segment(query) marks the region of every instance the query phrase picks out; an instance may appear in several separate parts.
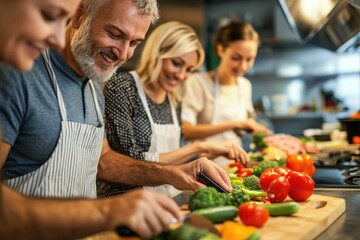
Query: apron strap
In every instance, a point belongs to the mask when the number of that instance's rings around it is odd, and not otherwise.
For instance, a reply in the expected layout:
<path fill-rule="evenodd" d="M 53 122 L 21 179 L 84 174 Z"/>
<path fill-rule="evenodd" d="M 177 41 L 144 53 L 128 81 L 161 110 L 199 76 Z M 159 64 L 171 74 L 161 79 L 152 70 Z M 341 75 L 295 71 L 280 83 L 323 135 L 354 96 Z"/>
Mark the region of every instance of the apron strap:
<path fill-rule="evenodd" d="M 155 124 L 154 122 L 146 99 L 147 99 L 144 89 L 141 83 L 140 79 L 138 75 L 135 71 L 131 71 L 130 74 L 134 77 L 135 81 L 139 94 L 141 100 L 144 106 L 146 112 L 151 123 L 151 125 Z M 178 122 L 176 111 L 172 101 L 168 101 L 170 102 L 172 118 L 173 120 L 173 124 L 176 124 L 174 125 L 179 126 L 179 120 Z M 167 94 L 167 98 L 169 99 L 169 97 Z"/>
<path fill-rule="evenodd" d="M 154 122 L 151 114 L 150 111 L 147 101 L 146 95 L 141 83 L 140 79 L 138 75 L 135 71 L 131 71 L 130 74 L 134 77 L 136 85 L 136 86 L 138 90 L 139 95 L 144 107 L 148 117 L 151 124 L 151 127 L 153 131 L 153 128 Z"/>
<path fill-rule="evenodd" d="M 91 89 L 94 102 L 98 118 L 98 119 L 100 123 L 100 127 L 102 127 L 104 123 L 103 122 L 103 118 L 99 105 L 97 98 L 96 90 L 95 89 L 91 79 L 89 79 L 90 89 Z"/>
<path fill-rule="evenodd" d="M 60 110 L 62 121 L 67 121 L 67 114 L 64 101 L 60 90 L 56 79 L 56 76 L 53 69 L 51 65 L 50 56 L 49 50 L 47 49 L 41 52 L 41 53 L 44 60 L 53 85 L 54 90 L 57 97 Z"/>
<path fill-rule="evenodd" d="M 219 90 L 220 86 L 219 85 L 219 80 L 218 71 L 216 68 L 215 72 L 214 81 L 214 107 L 212 119 L 212 123 L 216 123 L 217 121 L 218 116 L 219 100 Z"/>
<path fill-rule="evenodd" d="M 49 74 L 57 97 L 61 115 L 62 121 L 67 121 L 67 114 L 64 101 L 60 89 L 58 85 L 56 76 L 52 67 L 50 57 L 50 53 L 48 49 L 41 52 L 42 56 L 43 57 Z M 101 113 L 97 98 L 97 95 L 95 89 L 91 80 L 89 80 L 90 87 L 96 110 L 99 123 L 101 128 L 103 125 L 103 117 Z"/>

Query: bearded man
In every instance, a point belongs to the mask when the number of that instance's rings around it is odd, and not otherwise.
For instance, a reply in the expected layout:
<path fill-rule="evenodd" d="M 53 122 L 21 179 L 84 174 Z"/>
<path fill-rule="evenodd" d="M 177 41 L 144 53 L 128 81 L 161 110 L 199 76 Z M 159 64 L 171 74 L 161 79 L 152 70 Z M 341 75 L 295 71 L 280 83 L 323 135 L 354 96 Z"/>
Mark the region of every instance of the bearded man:
<path fill-rule="evenodd" d="M 5 84 L 0 84 L 0 94 L 7 100 L 0 103 L 0 120 L 3 127 L 3 149 L 0 158 L 0 166 L 3 166 L 4 183 L 13 189 L 27 196 L 72 198 L 77 197 L 96 198 L 96 178 L 112 182 L 139 186 L 169 184 L 181 190 L 195 190 L 203 186 L 197 179 L 197 173 L 204 172 L 226 189 L 231 192 L 231 185 L 225 171 L 215 164 L 204 158 L 181 166 L 169 166 L 135 160 L 112 151 L 106 139 L 103 120 L 104 100 L 98 82 L 108 80 L 119 66 L 132 56 L 137 45 L 143 41 L 149 26 L 159 18 L 156 0 L 84 0 L 66 28 L 66 46 L 63 50 L 50 49 L 37 59 L 32 70 L 23 74 L 6 65 L 0 66 L 6 77 L 0 80 Z"/>

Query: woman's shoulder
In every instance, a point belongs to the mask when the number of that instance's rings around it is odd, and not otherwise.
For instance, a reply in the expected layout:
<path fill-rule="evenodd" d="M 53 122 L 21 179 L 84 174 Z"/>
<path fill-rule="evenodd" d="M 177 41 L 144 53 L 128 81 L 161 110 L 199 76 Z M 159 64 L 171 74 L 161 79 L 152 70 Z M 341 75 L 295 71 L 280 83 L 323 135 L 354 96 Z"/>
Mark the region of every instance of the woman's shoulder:
<path fill-rule="evenodd" d="M 245 77 L 242 76 L 237 78 L 238 83 L 243 84 L 241 85 L 246 85 L 250 87 L 251 87 L 251 81 Z"/>
<path fill-rule="evenodd" d="M 188 79 L 187 82 L 190 85 L 197 85 L 201 86 L 208 85 L 213 85 L 213 81 L 208 72 L 197 72 L 192 74 L 191 74 Z"/>
<path fill-rule="evenodd" d="M 135 82 L 133 77 L 129 72 L 125 72 L 119 71 L 115 73 L 105 84 L 104 92 L 111 91 L 120 91 L 124 93 L 124 94 L 128 91 L 134 90 L 135 88 Z"/>

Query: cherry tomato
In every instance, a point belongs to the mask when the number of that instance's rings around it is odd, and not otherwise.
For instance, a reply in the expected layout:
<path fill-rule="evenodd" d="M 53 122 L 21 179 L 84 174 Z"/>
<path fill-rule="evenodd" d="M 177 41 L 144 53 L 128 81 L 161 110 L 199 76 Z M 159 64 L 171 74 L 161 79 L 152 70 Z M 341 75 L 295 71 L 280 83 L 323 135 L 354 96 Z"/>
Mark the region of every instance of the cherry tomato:
<path fill-rule="evenodd" d="M 269 217 L 269 212 L 265 207 L 255 204 L 248 203 L 244 203 L 239 206 L 238 211 L 239 218 L 240 218 L 242 222 L 246 225 L 254 226 L 258 228 L 262 227 L 267 221 Z"/>
<path fill-rule="evenodd" d="M 290 188 L 290 184 L 287 178 L 283 176 L 280 176 L 272 181 L 267 190 L 267 196 L 268 196 L 271 203 L 277 203 L 282 202 L 287 198 Z"/>
<path fill-rule="evenodd" d="M 262 173 L 259 179 L 260 188 L 264 191 L 267 192 L 269 186 L 273 180 L 281 176 L 280 174 L 274 171 L 274 168 L 268 168 Z"/>
<path fill-rule="evenodd" d="M 307 200 L 312 194 L 314 190 L 314 182 L 312 178 L 308 175 L 304 173 L 300 173 L 295 171 L 291 171 L 288 176 L 288 180 L 290 184 L 289 197 L 295 201 L 299 202 Z"/>

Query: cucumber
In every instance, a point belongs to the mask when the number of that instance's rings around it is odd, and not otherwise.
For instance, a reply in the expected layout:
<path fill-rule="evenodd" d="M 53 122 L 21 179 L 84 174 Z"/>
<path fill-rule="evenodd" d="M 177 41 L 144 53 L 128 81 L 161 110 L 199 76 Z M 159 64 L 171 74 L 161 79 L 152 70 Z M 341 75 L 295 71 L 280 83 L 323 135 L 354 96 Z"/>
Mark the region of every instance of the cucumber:
<path fill-rule="evenodd" d="M 260 240 L 261 236 L 260 237 L 259 233 L 256 232 L 254 233 L 247 238 L 246 240 Z"/>
<path fill-rule="evenodd" d="M 265 204 L 261 204 L 261 206 L 263 206 L 267 209 L 268 209 L 270 216 L 286 216 L 291 215 L 298 212 L 300 208 L 300 206 L 298 203 L 294 202 L 283 202 L 281 203 Z"/>
<path fill-rule="evenodd" d="M 204 217 L 214 223 L 220 223 L 228 220 L 232 220 L 237 217 L 238 213 L 238 209 L 234 206 L 220 206 L 222 207 L 218 207 L 203 209 L 201 209 L 193 211 L 193 213 Z"/>

